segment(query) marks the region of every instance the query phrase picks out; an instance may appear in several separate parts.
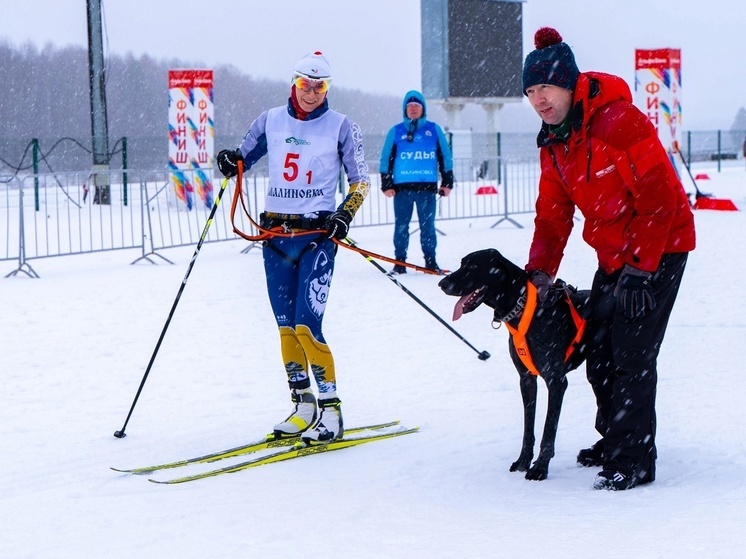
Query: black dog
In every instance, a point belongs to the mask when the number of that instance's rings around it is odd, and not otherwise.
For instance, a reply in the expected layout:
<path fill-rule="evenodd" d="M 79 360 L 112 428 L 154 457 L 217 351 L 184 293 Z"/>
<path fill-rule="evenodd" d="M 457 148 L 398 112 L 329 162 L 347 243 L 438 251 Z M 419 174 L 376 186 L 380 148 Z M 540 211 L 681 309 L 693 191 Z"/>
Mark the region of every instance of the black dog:
<path fill-rule="evenodd" d="M 440 281 L 439 285 L 446 294 L 461 297 L 454 310 L 454 321 L 464 313 L 472 312 L 483 303 L 494 309 L 494 322 L 506 324 L 511 332 L 509 343 L 509 353 L 520 376 L 520 386 L 524 409 L 524 431 L 520 457 L 510 466 L 510 471 L 526 472 L 526 480 L 543 480 L 547 478 L 549 462 L 554 455 L 555 441 L 562 403 L 567 386 L 566 374 L 580 365 L 584 360 L 582 338 L 584 327 L 582 316 L 588 305 L 590 291 L 579 291 L 557 280 L 544 303 L 538 304 L 534 286 L 528 284 L 528 273 L 507 259 L 496 249 L 486 249 L 469 254 L 462 259 L 460 267 Z M 538 457 L 532 466 L 535 440 L 534 434 L 537 390 L 537 373 L 543 378 L 548 388 L 548 408 Z M 571 309 L 568 300 L 572 300 L 575 311 Z"/>

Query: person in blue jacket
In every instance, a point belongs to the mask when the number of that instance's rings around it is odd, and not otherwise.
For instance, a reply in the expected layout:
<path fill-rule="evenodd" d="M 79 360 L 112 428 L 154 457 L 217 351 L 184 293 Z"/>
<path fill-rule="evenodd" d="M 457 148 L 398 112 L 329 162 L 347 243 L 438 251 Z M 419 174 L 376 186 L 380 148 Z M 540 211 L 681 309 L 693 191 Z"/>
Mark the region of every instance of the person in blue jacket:
<path fill-rule="evenodd" d="M 425 267 L 438 273 L 442 273 L 436 261 L 436 250 L 437 242 L 435 225 L 436 205 L 436 194 L 448 197 L 454 185 L 452 154 L 442 127 L 426 118 L 426 101 L 420 92 L 412 90 L 403 97 L 403 121 L 389 129 L 381 154 L 380 167 L 382 190 L 387 197 L 393 197 L 395 218 L 394 239 L 395 259 L 402 263 L 406 262 L 409 240 L 409 227 L 415 205 L 419 222 L 421 246 L 425 261 Z M 406 273 L 406 267 L 397 263 L 391 273 L 399 274 Z M 438 173 L 440 173 L 441 183 L 438 189 Z"/>

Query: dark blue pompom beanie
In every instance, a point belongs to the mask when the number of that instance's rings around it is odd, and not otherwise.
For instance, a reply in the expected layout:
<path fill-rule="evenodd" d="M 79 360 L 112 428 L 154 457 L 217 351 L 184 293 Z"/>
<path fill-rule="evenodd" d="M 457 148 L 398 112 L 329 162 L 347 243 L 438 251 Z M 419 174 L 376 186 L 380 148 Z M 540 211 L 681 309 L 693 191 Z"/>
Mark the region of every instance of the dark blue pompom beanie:
<path fill-rule="evenodd" d="M 580 72 L 576 64 L 572 50 L 566 43 L 562 42 L 562 36 L 553 28 L 543 27 L 537 31 L 534 38 L 536 49 L 527 55 L 525 60 L 522 77 L 523 93 L 528 88 L 540 84 L 549 84 L 571 90 L 575 87 Z"/>

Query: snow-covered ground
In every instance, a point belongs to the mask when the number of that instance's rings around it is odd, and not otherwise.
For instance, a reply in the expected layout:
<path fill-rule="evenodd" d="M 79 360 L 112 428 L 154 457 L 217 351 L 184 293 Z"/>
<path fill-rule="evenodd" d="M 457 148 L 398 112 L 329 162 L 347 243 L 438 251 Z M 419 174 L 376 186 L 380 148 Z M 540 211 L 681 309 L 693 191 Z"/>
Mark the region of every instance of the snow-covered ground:
<path fill-rule="evenodd" d="M 140 477 L 116 474 L 109 466 L 130 467 L 192 456 L 257 439 L 288 413 L 290 406 L 258 248 L 242 255 L 240 241 L 204 245 L 123 439 L 111 435 L 121 428 L 191 258 L 193 247 L 164 252 L 176 265 L 127 264 L 138 255 L 124 251 L 32 261 L 40 280 L 21 275 L 0 281 L 0 394 L 0 513 L 0 558 L 67 558 L 342 557 L 346 558 L 561 557 L 732 558 L 744 556 L 743 516 L 746 509 L 746 416 L 742 412 L 746 381 L 742 368 L 745 327 L 746 212 L 697 211 L 698 249 L 692 254 L 659 361 L 657 481 L 620 494 L 592 490 L 594 470 L 575 466 L 576 452 L 595 441 L 593 396 L 581 369 L 571 374 L 548 481 L 530 482 L 507 470 L 519 451 L 523 419 L 517 377 L 507 354 L 506 330 L 492 330 L 489 308 L 465 316 L 453 326 L 470 344 L 493 355 L 486 362 L 364 259 L 349 250 L 339 254 L 324 331 L 336 359 L 345 420 L 349 426 L 395 419 L 422 431 L 401 438 L 175 486 L 157 486 Z M 517 217 L 523 229 L 489 218 L 438 222 L 440 266 L 455 268 L 463 254 L 491 246 L 523 265 L 531 237 L 531 215 Z M 742 161 L 720 173 L 702 166 L 710 178 L 699 186 L 746 209 L 746 172 Z M 581 241 L 577 226 L 559 275 L 570 283 L 587 288 L 595 268 L 594 255 Z M 409 273 L 400 281 L 447 321 L 456 300 L 440 293 L 437 277 Z M 391 227 L 353 229 L 352 236 L 362 247 L 391 255 Z M 412 237 L 411 261 L 421 262 L 417 236 Z M 543 415 L 546 392 L 541 386 L 539 408 Z"/>

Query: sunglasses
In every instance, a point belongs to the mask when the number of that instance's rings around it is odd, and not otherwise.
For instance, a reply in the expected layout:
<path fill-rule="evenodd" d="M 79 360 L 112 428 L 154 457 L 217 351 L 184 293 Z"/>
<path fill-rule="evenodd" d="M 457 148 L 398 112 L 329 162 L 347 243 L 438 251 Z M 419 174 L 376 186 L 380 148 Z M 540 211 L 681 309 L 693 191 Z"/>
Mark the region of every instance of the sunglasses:
<path fill-rule="evenodd" d="M 293 83 L 295 87 L 305 93 L 309 93 L 313 90 L 316 94 L 325 94 L 329 89 L 331 81 L 330 78 L 318 80 L 311 79 L 304 76 L 295 76 L 293 79 Z"/>

